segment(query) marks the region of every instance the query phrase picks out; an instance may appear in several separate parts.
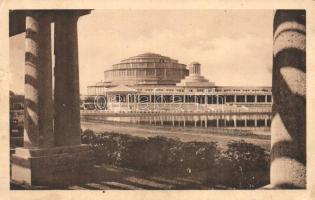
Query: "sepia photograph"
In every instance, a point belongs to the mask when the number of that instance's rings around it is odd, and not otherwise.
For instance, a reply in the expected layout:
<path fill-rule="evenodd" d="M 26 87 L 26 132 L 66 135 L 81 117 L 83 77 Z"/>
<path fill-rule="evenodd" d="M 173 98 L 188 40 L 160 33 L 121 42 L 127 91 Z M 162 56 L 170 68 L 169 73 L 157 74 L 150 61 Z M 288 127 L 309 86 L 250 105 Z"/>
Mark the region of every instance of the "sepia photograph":
<path fill-rule="evenodd" d="M 306 189 L 306 22 L 308 18 L 305 9 L 92 9 L 11 9 L 7 12 L 9 20 L 9 114 L 10 190 L 210 190 L 253 190 Z"/>

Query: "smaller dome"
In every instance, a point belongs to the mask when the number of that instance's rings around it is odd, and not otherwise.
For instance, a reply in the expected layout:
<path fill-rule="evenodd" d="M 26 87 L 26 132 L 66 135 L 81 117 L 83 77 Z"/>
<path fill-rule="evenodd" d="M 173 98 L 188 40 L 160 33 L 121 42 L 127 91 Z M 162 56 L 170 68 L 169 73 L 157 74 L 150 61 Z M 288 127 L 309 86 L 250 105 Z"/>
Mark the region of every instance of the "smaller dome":
<path fill-rule="evenodd" d="M 177 86 L 196 87 L 210 87 L 214 86 L 214 84 L 213 82 L 209 82 L 205 77 L 201 76 L 201 64 L 197 62 L 193 62 L 189 65 L 188 70 L 189 68 L 189 76 L 186 76 L 185 79 L 182 79 L 181 82 L 176 84 Z"/>

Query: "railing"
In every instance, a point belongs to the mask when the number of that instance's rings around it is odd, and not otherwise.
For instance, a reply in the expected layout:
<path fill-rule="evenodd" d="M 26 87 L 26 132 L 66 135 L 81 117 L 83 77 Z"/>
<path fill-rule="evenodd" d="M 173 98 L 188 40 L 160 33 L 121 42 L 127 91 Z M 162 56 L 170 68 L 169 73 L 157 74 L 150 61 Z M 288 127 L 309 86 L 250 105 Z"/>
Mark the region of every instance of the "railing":
<path fill-rule="evenodd" d="M 152 105 L 144 105 L 140 110 L 138 106 L 131 106 L 129 110 L 126 106 L 122 106 L 116 110 L 81 110 L 81 114 L 95 113 L 110 114 L 172 114 L 170 113 L 177 114 L 175 113 L 182 114 L 228 114 L 232 113 L 236 114 L 241 113 L 239 114 L 250 113 L 271 113 L 271 106 L 249 107 L 239 107 L 227 105 L 222 106 L 220 105 L 212 106 L 198 105 L 200 106 L 194 105 L 186 105 L 178 108 L 173 104 L 167 105 L 163 103 L 163 107 L 156 106 Z"/>

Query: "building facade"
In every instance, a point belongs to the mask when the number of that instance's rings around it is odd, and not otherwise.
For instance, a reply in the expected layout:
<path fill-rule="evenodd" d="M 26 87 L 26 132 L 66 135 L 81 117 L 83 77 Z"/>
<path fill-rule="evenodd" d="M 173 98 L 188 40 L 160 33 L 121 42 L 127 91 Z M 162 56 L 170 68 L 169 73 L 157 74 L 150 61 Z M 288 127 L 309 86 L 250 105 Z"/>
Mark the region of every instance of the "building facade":
<path fill-rule="evenodd" d="M 272 98 L 271 87 L 252 87 L 218 86 L 201 76 L 201 65 L 197 62 L 192 62 L 186 70 L 186 65 L 177 63 L 178 61 L 158 54 L 150 53 L 146 53 L 123 60 L 119 63 L 114 65 L 111 69 L 104 72 L 105 80 L 87 88 L 88 94 L 85 99 L 89 98 L 91 101 L 85 101 L 85 104 L 95 104 L 94 109 L 105 110 L 112 112 L 133 112 L 148 111 L 152 112 L 156 111 L 163 112 L 229 112 L 262 112 L 266 113 L 271 112 Z"/>

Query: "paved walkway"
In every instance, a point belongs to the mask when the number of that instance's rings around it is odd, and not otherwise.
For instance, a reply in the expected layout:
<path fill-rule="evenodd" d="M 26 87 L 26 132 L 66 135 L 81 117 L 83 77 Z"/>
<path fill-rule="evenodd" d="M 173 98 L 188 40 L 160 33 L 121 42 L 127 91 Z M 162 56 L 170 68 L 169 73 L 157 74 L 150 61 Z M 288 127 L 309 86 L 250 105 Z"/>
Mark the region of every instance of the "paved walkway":
<path fill-rule="evenodd" d="M 40 186 L 28 186 L 15 183 L 11 181 L 11 189 L 16 190 L 45 190 L 58 189 L 65 190 L 63 189 L 78 190 L 144 190 L 142 189 L 150 190 L 189 189 L 214 189 L 213 187 L 209 187 L 205 186 L 202 182 L 195 177 L 193 178 L 189 177 L 183 178 L 184 177 L 178 178 L 167 178 L 155 175 L 151 175 L 140 171 L 122 168 L 106 165 L 96 165 L 93 169 L 89 175 L 88 179 L 82 183 L 74 185 L 67 187 L 56 188 L 52 188 Z M 198 176 L 204 178 L 206 176 Z"/>
<path fill-rule="evenodd" d="M 104 165 L 102 166 L 95 166 L 94 173 L 94 181 L 89 183 L 71 186 L 67 189 L 79 189 L 86 190 L 84 189 L 93 190 L 140 190 L 144 189 L 157 190 L 182 189 L 214 189 L 205 186 L 198 180 L 191 178 L 167 178 L 158 176 L 150 175 L 146 173 L 134 170 L 128 169 L 118 168 L 111 166 Z"/>

